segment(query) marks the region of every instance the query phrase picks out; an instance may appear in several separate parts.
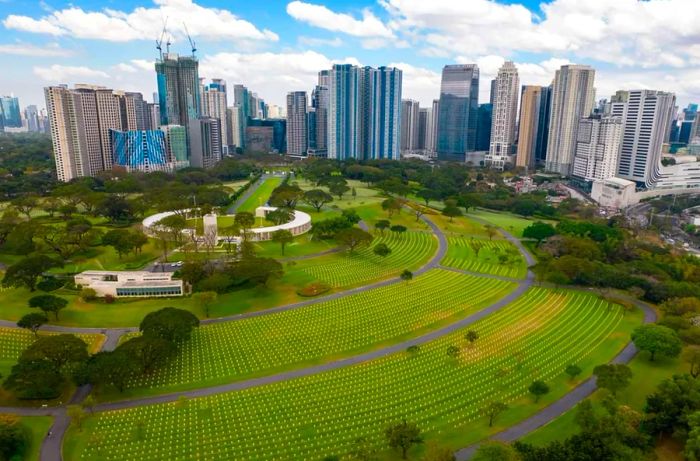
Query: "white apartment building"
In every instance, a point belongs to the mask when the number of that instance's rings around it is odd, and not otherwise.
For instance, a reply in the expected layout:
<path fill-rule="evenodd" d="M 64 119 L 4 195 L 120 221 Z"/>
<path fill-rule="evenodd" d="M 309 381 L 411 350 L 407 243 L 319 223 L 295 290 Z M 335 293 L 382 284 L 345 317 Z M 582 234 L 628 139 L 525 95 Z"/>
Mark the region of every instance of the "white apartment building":
<path fill-rule="evenodd" d="M 616 175 L 622 136 L 623 126 L 621 117 L 601 116 L 593 116 L 581 120 L 578 127 L 576 148 L 573 167 L 573 176 L 588 180 L 601 180 L 610 178 Z"/>
<path fill-rule="evenodd" d="M 494 168 L 503 170 L 505 164 L 510 163 L 511 157 L 514 153 L 517 111 L 518 107 L 519 78 L 517 69 L 512 61 L 506 61 L 499 70 L 492 87 L 494 93 L 492 97 L 493 101 L 491 133 L 489 152 L 486 158 L 486 164 Z"/>
<path fill-rule="evenodd" d="M 307 155 L 308 147 L 308 142 L 307 133 L 308 129 L 307 108 L 307 93 L 303 91 L 295 91 L 287 94 L 286 140 L 287 144 L 287 154 L 297 156 Z"/>

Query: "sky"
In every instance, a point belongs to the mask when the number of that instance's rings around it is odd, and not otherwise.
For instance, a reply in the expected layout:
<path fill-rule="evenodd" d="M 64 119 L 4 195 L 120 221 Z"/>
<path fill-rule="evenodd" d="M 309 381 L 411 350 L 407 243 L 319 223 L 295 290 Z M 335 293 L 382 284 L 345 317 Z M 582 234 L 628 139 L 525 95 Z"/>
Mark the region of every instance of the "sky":
<path fill-rule="evenodd" d="M 22 105 L 33 104 L 44 108 L 43 87 L 53 84 L 93 83 L 128 91 L 141 91 L 149 102 L 157 86 L 153 64 L 158 55 L 156 44 L 166 22 L 173 53 L 191 54 L 186 29 L 194 40 L 202 78 L 224 78 L 231 85 L 241 82 L 272 104 L 283 105 L 287 91 L 312 90 L 318 71 L 337 63 L 395 66 L 403 70 L 403 98 L 418 99 L 423 107 L 439 97 L 440 73 L 444 64 L 477 63 L 481 71 L 480 102 L 488 102 L 489 83 L 505 59 L 514 61 L 519 70 L 521 84 L 546 85 L 552 82 L 555 70 L 566 63 L 589 64 L 596 69 L 597 98 L 607 98 L 617 90 L 646 88 L 674 92 L 681 107 L 700 99 L 700 0 L 430 0 L 76 0 L 69 2 L 54 0 L 0 0 L 0 94 L 15 94 Z"/>

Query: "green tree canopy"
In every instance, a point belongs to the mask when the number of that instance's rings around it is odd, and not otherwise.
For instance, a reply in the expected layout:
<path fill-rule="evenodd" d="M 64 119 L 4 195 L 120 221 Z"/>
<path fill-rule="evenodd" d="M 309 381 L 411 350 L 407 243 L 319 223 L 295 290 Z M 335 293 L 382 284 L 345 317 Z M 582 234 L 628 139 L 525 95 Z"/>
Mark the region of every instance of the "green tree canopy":
<path fill-rule="evenodd" d="M 668 357 L 678 357 L 682 349 L 682 343 L 676 332 L 667 327 L 655 324 L 647 324 L 636 328 L 632 333 L 631 338 L 637 348 L 650 353 L 650 360 L 653 362 L 657 354 Z"/>

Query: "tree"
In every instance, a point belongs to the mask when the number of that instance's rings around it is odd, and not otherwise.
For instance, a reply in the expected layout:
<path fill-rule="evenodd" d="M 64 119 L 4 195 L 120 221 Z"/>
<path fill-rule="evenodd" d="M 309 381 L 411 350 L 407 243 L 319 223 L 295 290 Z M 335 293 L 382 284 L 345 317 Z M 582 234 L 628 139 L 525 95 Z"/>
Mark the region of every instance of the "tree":
<path fill-rule="evenodd" d="M 492 401 L 482 410 L 483 414 L 488 418 L 488 426 L 492 428 L 499 415 L 508 409 L 508 407 L 505 403 L 498 401 Z"/>
<path fill-rule="evenodd" d="M 351 192 L 352 199 L 355 200 L 357 196 L 357 192 L 355 188 L 356 187 L 352 187 Z"/>
<path fill-rule="evenodd" d="M 405 233 L 407 230 L 407 228 L 405 226 L 401 225 L 394 225 L 389 229 L 393 232 L 400 235 L 401 234 Z"/>
<path fill-rule="evenodd" d="M 158 337 L 148 336 L 141 336 L 130 339 L 119 345 L 115 351 L 125 354 L 138 367 L 138 371 L 142 374 L 148 373 L 165 362 L 176 353 L 176 348 L 175 343 Z"/>
<path fill-rule="evenodd" d="M 255 218 L 253 214 L 249 212 L 237 212 L 234 218 L 234 223 L 241 228 L 244 232 L 244 239 L 247 238 L 248 230 L 254 226 L 255 222 Z"/>
<path fill-rule="evenodd" d="M 389 217 L 391 218 L 395 212 L 400 212 L 401 206 L 401 201 L 395 198 L 388 198 L 383 201 L 381 205 L 383 210 L 387 212 Z"/>
<path fill-rule="evenodd" d="M 206 291 L 202 292 L 194 293 L 192 297 L 196 304 L 200 304 L 203 308 L 206 318 L 209 318 L 210 314 L 210 308 L 213 303 L 217 301 L 218 295 L 215 291 Z"/>
<path fill-rule="evenodd" d="M 287 244 L 294 242 L 294 237 L 292 233 L 288 230 L 284 229 L 279 229 L 274 231 L 272 235 L 272 241 L 276 242 L 276 243 L 280 244 L 281 250 L 283 257 L 285 253 L 285 248 Z"/>
<path fill-rule="evenodd" d="M 516 461 L 520 460 L 520 457 L 515 449 L 506 443 L 495 441 L 488 441 L 481 444 L 471 459 L 474 461 Z"/>
<path fill-rule="evenodd" d="M 76 336 L 71 334 L 60 334 L 40 337 L 22 352 L 19 360 L 27 362 L 34 361 L 48 361 L 57 371 L 72 364 L 79 364 L 84 362 L 88 359 L 87 345 L 83 340 Z"/>
<path fill-rule="evenodd" d="M 333 202 L 333 196 L 321 189 L 314 189 L 308 191 L 304 193 L 303 199 L 305 203 L 312 207 L 318 212 L 320 212 L 321 208 L 328 203 Z"/>
<path fill-rule="evenodd" d="M 700 374 L 700 346 L 689 346 L 683 353 L 683 357 L 684 361 L 690 365 L 689 373 L 693 378 L 697 378 Z"/>
<path fill-rule="evenodd" d="M 117 253 L 120 260 L 124 254 L 128 254 L 134 248 L 133 244 L 132 233 L 126 229 L 112 229 L 102 236 L 102 244 L 113 247 Z"/>
<path fill-rule="evenodd" d="M 654 361 L 656 354 L 672 358 L 678 357 L 682 350 L 682 343 L 676 332 L 669 328 L 664 326 L 653 324 L 647 324 L 636 328 L 632 333 L 631 338 L 637 348 L 650 353 L 650 361 Z"/>
<path fill-rule="evenodd" d="M 335 239 L 342 245 L 348 248 L 351 254 L 357 248 L 363 246 L 367 246 L 373 241 L 373 236 L 369 233 L 357 227 L 352 227 L 352 228 L 340 230 L 336 235 Z"/>
<path fill-rule="evenodd" d="M 35 296 L 29 299 L 28 303 L 30 308 L 38 308 L 48 315 L 49 312 L 53 313 L 57 322 L 59 318 L 59 311 L 63 309 L 67 306 L 68 302 L 66 299 L 50 294 L 41 295 Z"/>
<path fill-rule="evenodd" d="M 454 217 L 462 216 L 462 211 L 456 204 L 455 200 L 446 200 L 445 205 L 442 212 L 443 215 L 450 218 L 448 221 L 453 222 Z"/>
<path fill-rule="evenodd" d="M 454 358 L 458 357 L 460 352 L 460 348 L 459 347 L 454 345 L 449 345 L 446 351 L 446 352 L 449 357 Z"/>
<path fill-rule="evenodd" d="M 351 459 L 358 461 L 376 461 L 377 457 L 377 450 L 375 446 L 365 437 L 361 437 L 356 439 L 349 453 Z"/>
<path fill-rule="evenodd" d="M 87 417 L 85 410 L 79 405 L 68 405 L 66 409 L 67 414 L 71 421 L 75 423 L 79 431 L 82 432 L 82 421 Z"/>
<path fill-rule="evenodd" d="M 403 281 L 407 282 L 413 279 L 413 273 L 407 269 L 405 269 L 400 275 L 400 277 Z"/>
<path fill-rule="evenodd" d="M 446 447 L 438 445 L 437 443 L 433 442 L 429 443 L 425 454 L 422 461 L 455 461 L 456 459 L 452 450 Z"/>
<path fill-rule="evenodd" d="M 13 460 L 18 461 L 24 459 L 29 442 L 26 429 L 22 425 L 19 417 L 12 415 L 0 415 L 0 460 Z"/>
<path fill-rule="evenodd" d="M 700 313 L 700 299 L 693 297 L 686 297 L 682 298 L 672 298 L 664 302 L 659 306 L 662 311 L 668 315 L 680 316 L 684 316 L 689 314 Z"/>
<path fill-rule="evenodd" d="M 538 380 L 534 380 L 531 384 L 527 390 L 535 397 L 535 403 L 537 403 L 540 397 L 549 393 L 550 389 L 548 385 L 544 381 Z"/>
<path fill-rule="evenodd" d="M 333 195 L 337 196 L 339 200 L 342 200 L 343 195 L 349 191 L 350 187 L 346 185 L 345 179 L 341 181 L 335 181 L 328 185 L 329 192 Z"/>
<path fill-rule="evenodd" d="M 664 434 L 673 434 L 681 439 L 689 432 L 688 421 L 688 415 L 700 410 L 700 381 L 687 374 L 678 374 L 666 379 L 660 383 L 654 393 L 647 396 L 644 411 L 645 415 L 640 428 L 643 432 L 653 436 Z"/>
<path fill-rule="evenodd" d="M 286 184 L 283 183 L 274 190 L 271 194 L 269 200 L 270 205 L 290 209 L 295 209 L 298 201 L 303 198 L 304 194 L 303 190 L 299 186 Z"/>
<path fill-rule="evenodd" d="M 26 286 L 31 292 L 35 291 L 37 280 L 38 277 L 51 268 L 59 265 L 55 260 L 43 255 L 36 255 L 27 257 L 8 267 L 1 284 L 6 287 L 17 287 Z"/>
<path fill-rule="evenodd" d="M 375 226 L 374 226 L 376 230 L 379 230 L 381 235 L 384 236 L 384 231 L 389 228 L 390 228 L 391 225 L 389 220 L 378 220 L 375 224 Z"/>
<path fill-rule="evenodd" d="M 42 313 L 30 313 L 25 315 L 17 322 L 17 326 L 31 331 L 34 334 L 35 338 L 39 336 L 37 333 L 40 327 L 48 322 L 47 316 Z"/>
<path fill-rule="evenodd" d="M 280 225 L 291 221 L 294 215 L 292 211 L 288 209 L 284 208 L 278 208 L 271 211 L 266 214 L 265 219 L 266 219 L 276 225 Z"/>
<path fill-rule="evenodd" d="M 544 240 L 555 235 L 556 231 L 554 227 L 549 224 L 538 221 L 526 227 L 523 231 L 523 238 L 529 238 L 537 240 L 538 245 Z"/>
<path fill-rule="evenodd" d="M 465 335 L 465 339 L 471 344 L 473 345 L 473 344 L 479 337 L 479 333 L 473 330 L 469 330 Z"/>
<path fill-rule="evenodd" d="M 3 387 L 7 390 L 13 392 L 17 398 L 25 400 L 38 399 L 53 399 L 60 395 L 64 383 L 64 379 L 62 375 L 50 362 L 43 360 L 30 361 L 20 360 L 17 364 L 13 366 L 10 373 L 4 382 Z"/>
<path fill-rule="evenodd" d="M 407 459 L 408 450 L 414 445 L 423 443 L 423 439 L 421 435 L 421 429 L 414 423 L 403 420 L 403 422 L 387 427 L 385 431 L 385 436 L 390 447 L 394 449 L 399 449 L 402 455 L 402 459 Z"/>
<path fill-rule="evenodd" d="M 695 411 L 689 415 L 688 420 L 689 430 L 687 439 L 685 444 L 684 453 L 683 453 L 686 460 L 691 461 L 700 461 L 700 411 Z"/>
<path fill-rule="evenodd" d="M 39 203 L 38 198 L 33 195 L 23 195 L 12 201 L 12 206 L 20 212 L 26 216 L 27 220 L 31 220 L 31 213 L 34 209 L 38 207 Z"/>
<path fill-rule="evenodd" d="M 270 280 L 281 277 L 284 273 L 282 265 L 274 259 L 270 258 L 249 257 L 241 259 L 232 263 L 229 267 L 226 273 L 231 279 L 231 286 L 237 286 L 252 285 L 256 286 L 261 285 L 266 286 Z"/>
<path fill-rule="evenodd" d="M 594 367 L 593 374 L 597 377 L 597 383 L 598 387 L 608 389 L 614 397 L 617 392 L 629 386 L 632 376 L 632 372 L 630 368 L 623 364 L 605 364 Z"/>
<path fill-rule="evenodd" d="M 425 188 L 427 189 L 422 189 L 417 192 L 417 196 L 423 199 L 426 207 L 429 206 L 429 202 L 432 201 L 439 200 L 440 198 L 439 194 L 435 191 L 431 189 Z"/>
<path fill-rule="evenodd" d="M 489 240 L 493 240 L 491 239 L 498 234 L 498 231 L 496 227 L 490 224 L 486 224 L 485 223 L 484 228 L 489 238 Z"/>
<path fill-rule="evenodd" d="M 87 371 L 88 381 L 95 386 L 113 386 L 121 393 L 133 376 L 143 371 L 143 362 L 139 361 L 144 357 L 140 356 L 132 357 L 127 352 L 141 351 L 141 349 L 130 345 L 125 348 L 121 346 L 114 351 L 105 351 L 99 352 L 91 357 L 87 364 Z"/>
<path fill-rule="evenodd" d="M 380 244 L 375 245 L 373 249 L 374 254 L 379 255 L 377 256 L 385 257 L 389 255 L 392 251 L 387 245 L 383 243 L 378 243 Z"/>
<path fill-rule="evenodd" d="M 576 378 L 577 376 L 581 374 L 582 370 L 580 367 L 575 364 L 571 364 L 566 367 L 565 372 L 572 380 Z"/>
<path fill-rule="evenodd" d="M 171 307 L 167 307 L 147 314 L 142 321 L 139 328 L 144 337 L 150 337 L 159 338 L 174 343 L 180 343 L 189 339 L 194 328 L 199 326 L 199 320 L 195 315 L 188 311 Z"/>

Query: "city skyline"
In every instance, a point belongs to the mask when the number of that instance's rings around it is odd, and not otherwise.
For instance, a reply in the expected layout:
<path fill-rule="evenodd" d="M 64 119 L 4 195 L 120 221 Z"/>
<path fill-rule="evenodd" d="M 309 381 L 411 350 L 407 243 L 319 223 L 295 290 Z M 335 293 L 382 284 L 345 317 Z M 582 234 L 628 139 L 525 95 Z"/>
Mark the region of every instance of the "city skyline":
<path fill-rule="evenodd" d="M 588 64 L 596 69 L 596 99 L 607 97 L 620 88 L 633 89 L 648 88 L 676 93 L 680 107 L 700 98 L 700 70 L 697 51 L 698 32 L 691 26 L 700 13 L 700 6 L 683 0 L 638 2 L 620 1 L 584 7 L 569 0 L 558 0 L 543 3 L 528 1 L 510 4 L 481 1 L 430 4 L 432 12 L 419 9 L 420 2 L 395 0 L 354 2 L 330 0 L 321 3 L 272 1 L 260 6 L 241 3 L 222 7 L 218 2 L 179 0 L 177 11 L 172 0 L 120 2 L 117 8 L 109 2 L 47 3 L 10 1 L 0 2 L 0 25 L 4 30 L 4 41 L 0 43 L 0 54 L 14 63 L 0 78 L 1 93 L 18 95 L 23 104 L 44 107 L 42 87 L 60 83 L 95 83 L 122 90 L 152 94 L 157 87 L 152 71 L 157 52 L 154 46 L 166 17 L 173 37 L 172 50 L 186 56 L 190 52 L 182 23 L 186 19 L 188 29 L 197 44 L 201 77 L 224 79 L 231 84 L 241 83 L 256 90 L 268 103 L 284 106 L 287 91 L 311 91 L 317 80 L 317 70 L 330 68 L 333 63 L 397 67 L 403 71 L 403 97 L 418 100 L 423 108 L 439 97 L 440 72 L 444 64 L 478 63 L 481 75 L 479 102 L 488 102 L 490 81 L 506 59 L 514 61 L 524 85 L 548 85 L 562 63 Z M 663 27 L 664 34 L 653 33 Z"/>

